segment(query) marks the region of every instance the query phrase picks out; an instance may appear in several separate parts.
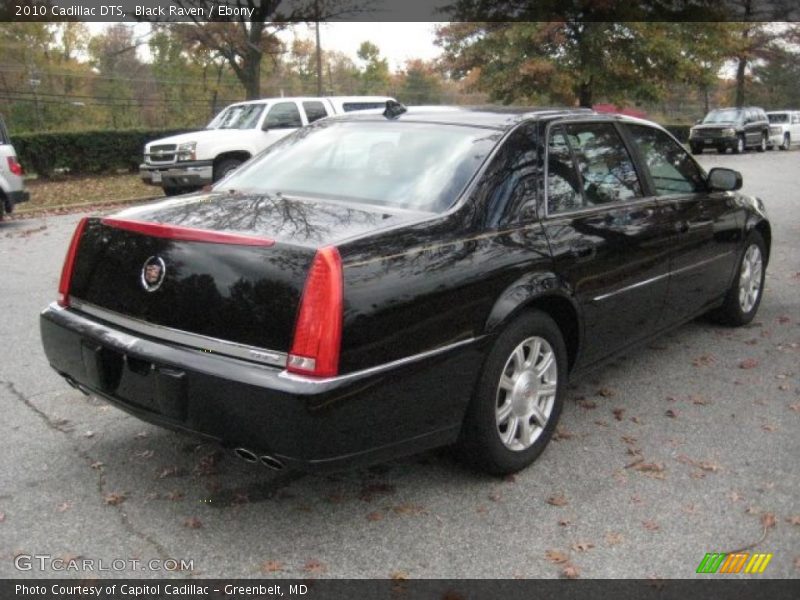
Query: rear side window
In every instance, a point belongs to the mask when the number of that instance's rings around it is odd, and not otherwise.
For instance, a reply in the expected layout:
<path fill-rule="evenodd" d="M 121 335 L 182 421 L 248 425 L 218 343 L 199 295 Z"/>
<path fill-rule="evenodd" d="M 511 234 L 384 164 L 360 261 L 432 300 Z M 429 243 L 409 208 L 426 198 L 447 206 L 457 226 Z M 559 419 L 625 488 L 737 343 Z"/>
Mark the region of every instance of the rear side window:
<path fill-rule="evenodd" d="M 585 208 L 581 191 L 581 184 L 573 160 L 566 132 L 562 126 L 551 129 L 548 145 L 547 197 L 549 215 Z"/>
<path fill-rule="evenodd" d="M 374 109 L 383 108 L 386 106 L 385 102 L 346 102 L 342 104 L 342 108 L 344 112 L 350 112 L 370 109 Z"/>
<path fill-rule="evenodd" d="M 311 123 L 327 116 L 329 116 L 322 102 L 312 101 L 302 102 L 309 123 Z"/>
<path fill-rule="evenodd" d="M 705 191 L 705 177 L 701 169 L 685 150 L 668 135 L 660 130 L 645 126 L 635 125 L 627 125 L 652 177 L 657 196 L 692 193 Z"/>
<path fill-rule="evenodd" d="M 299 110 L 297 106 L 294 102 L 282 102 L 274 105 L 270 108 L 264 123 L 264 129 L 274 129 L 297 128 L 302 127 L 302 122 Z"/>
<path fill-rule="evenodd" d="M 562 186 L 556 193 L 558 200 L 554 203 L 548 198 L 548 203 L 553 205 L 553 212 L 561 212 L 578 208 L 587 208 L 623 202 L 644 196 L 641 185 L 629 154 L 614 125 L 610 123 L 576 123 L 564 125 L 560 138 L 551 136 L 549 143 L 553 165 L 548 166 L 548 173 L 553 172 L 555 168 L 566 168 L 566 147 L 568 147 L 579 175 L 574 191 L 580 193 L 581 199 L 579 206 L 569 206 L 575 203 L 570 191 Z M 571 186 L 572 182 L 568 176 L 563 182 Z M 552 183 L 548 180 L 548 189 Z"/>
<path fill-rule="evenodd" d="M 800 124 L 800 113 L 793 113 L 792 118 L 792 124 Z"/>

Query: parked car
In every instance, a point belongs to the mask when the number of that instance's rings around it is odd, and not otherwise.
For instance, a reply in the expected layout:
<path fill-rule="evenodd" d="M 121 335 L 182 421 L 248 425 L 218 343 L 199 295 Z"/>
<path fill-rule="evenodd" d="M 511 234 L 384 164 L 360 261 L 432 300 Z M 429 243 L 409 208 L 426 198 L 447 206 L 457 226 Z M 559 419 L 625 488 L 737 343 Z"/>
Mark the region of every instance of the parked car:
<path fill-rule="evenodd" d="M 735 153 L 742 153 L 748 148 L 754 148 L 762 153 L 767 148 L 769 136 L 769 121 L 763 109 L 756 107 L 746 107 L 742 108 L 723 108 L 710 111 L 703 120 L 690 129 L 689 145 L 693 154 L 701 154 L 706 147 L 716 148 L 719 153 L 725 153 L 729 148 Z"/>
<path fill-rule="evenodd" d="M 16 151 L 12 145 L 4 120 L 0 114 L 0 220 L 4 214 L 13 212 L 15 205 L 28 200 L 29 195 L 24 186 L 24 169 L 17 159 Z"/>
<path fill-rule="evenodd" d="M 80 221 L 70 244 L 59 285 L 59 299 L 41 314 L 41 336 L 49 364 L 77 389 L 99 396 L 146 421 L 201 435 L 235 449 L 240 457 L 272 468 L 329 469 L 373 462 L 442 445 L 457 444 L 464 458 L 490 473 L 510 473 L 525 467 L 544 450 L 562 411 L 568 381 L 614 355 L 707 312 L 734 326 L 750 322 L 759 309 L 772 234 L 762 202 L 737 192 L 743 182 L 738 172 L 718 167 L 706 173 L 667 131 L 647 121 L 577 109 L 530 111 L 404 108 L 394 103 L 382 114 L 354 114 L 322 120 L 289 136 L 206 192 Z"/>
<path fill-rule="evenodd" d="M 160 139 L 146 144 L 144 152 L 144 162 L 140 166 L 140 175 L 145 183 L 162 187 L 167 196 L 190 192 L 221 179 L 251 157 L 278 140 L 299 128 L 327 116 L 368 109 L 383 108 L 389 98 L 382 96 L 363 96 L 341 97 L 318 97 L 271 98 L 233 104 L 222 110 L 208 125 L 206 129 Z"/>
<path fill-rule="evenodd" d="M 770 111 L 766 113 L 770 123 L 770 135 L 768 144 L 771 150 L 776 146 L 783 150 L 788 150 L 794 144 L 800 144 L 800 111 L 783 110 L 781 111 Z"/>

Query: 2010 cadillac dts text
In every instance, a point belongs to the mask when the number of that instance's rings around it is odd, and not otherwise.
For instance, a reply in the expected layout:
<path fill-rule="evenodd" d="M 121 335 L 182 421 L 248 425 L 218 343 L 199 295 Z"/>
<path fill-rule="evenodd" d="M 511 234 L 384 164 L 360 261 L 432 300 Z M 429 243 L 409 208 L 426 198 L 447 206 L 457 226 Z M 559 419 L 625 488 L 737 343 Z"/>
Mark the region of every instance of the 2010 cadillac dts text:
<path fill-rule="evenodd" d="M 568 378 L 625 349 L 706 312 L 733 326 L 750 322 L 759 307 L 772 234 L 761 201 L 738 193 L 742 176 L 724 168 L 706 173 L 664 129 L 645 121 L 578 110 L 513 111 L 453 109 L 403 109 L 396 104 L 384 113 L 324 119 L 285 138 L 207 192 L 126 210 L 112 217 L 83 219 L 75 232 L 63 269 L 58 300 L 41 314 L 41 333 L 49 363 L 75 387 L 101 397 L 147 421 L 211 438 L 271 467 L 328 468 L 362 464 L 455 442 L 469 462 L 491 473 L 510 473 L 532 462 L 549 441 L 560 414 Z"/>

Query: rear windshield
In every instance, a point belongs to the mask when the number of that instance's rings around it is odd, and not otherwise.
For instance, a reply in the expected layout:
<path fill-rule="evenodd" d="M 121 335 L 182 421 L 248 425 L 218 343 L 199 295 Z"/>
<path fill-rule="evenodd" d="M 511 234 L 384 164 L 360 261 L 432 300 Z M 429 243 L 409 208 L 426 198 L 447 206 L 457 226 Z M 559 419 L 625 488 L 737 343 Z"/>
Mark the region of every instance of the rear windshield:
<path fill-rule="evenodd" d="M 778 124 L 783 123 L 789 123 L 789 115 L 786 113 L 772 113 L 767 115 L 770 123 L 774 123 Z"/>
<path fill-rule="evenodd" d="M 500 132 L 467 126 L 387 121 L 320 121 L 285 138 L 218 185 L 226 190 L 336 199 L 391 207 L 436 212 L 444 211 L 454 202 L 500 137 Z"/>
<path fill-rule="evenodd" d="M 707 115 L 703 121 L 705 123 L 713 123 L 734 122 L 739 121 L 742 113 L 742 110 L 731 109 L 729 110 L 718 110 L 712 111 Z"/>
<path fill-rule="evenodd" d="M 254 128 L 257 124 L 260 116 L 264 109 L 265 104 L 246 104 L 229 106 L 221 112 L 208 124 L 207 129 L 249 129 Z"/>

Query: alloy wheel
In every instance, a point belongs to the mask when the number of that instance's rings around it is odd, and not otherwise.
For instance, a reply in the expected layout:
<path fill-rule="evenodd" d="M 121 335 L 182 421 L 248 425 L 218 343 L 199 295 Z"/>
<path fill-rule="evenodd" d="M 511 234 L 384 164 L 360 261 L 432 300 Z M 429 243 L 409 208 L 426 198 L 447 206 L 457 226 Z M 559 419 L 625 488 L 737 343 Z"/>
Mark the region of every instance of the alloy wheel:
<path fill-rule="evenodd" d="M 759 248 L 756 244 L 751 244 L 747 249 L 742 261 L 739 279 L 739 302 L 742 312 L 746 314 L 752 311 L 758 299 L 761 290 L 761 286 L 763 263 L 761 252 Z"/>
<path fill-rule="evenodd" d="M 558 381 L 558 369 L 556 353 L 548 341 L 541 337 L 534 336 L 524 340 L 516 347 L 507 360 L 497 386 L 495 411 L 497 432 L 504 446 L 513 451 L 522 451 L 532 446 L 541 435 L 547 425 L 554 408 Z"/>

